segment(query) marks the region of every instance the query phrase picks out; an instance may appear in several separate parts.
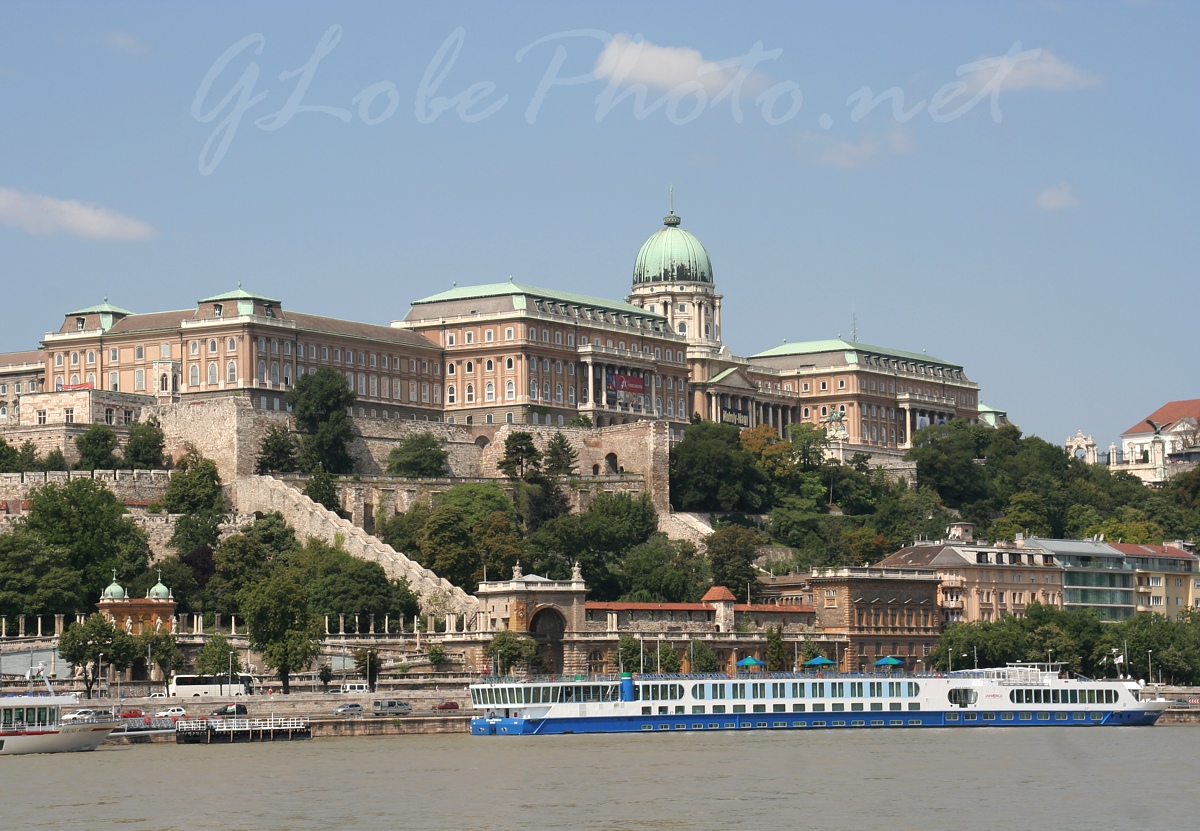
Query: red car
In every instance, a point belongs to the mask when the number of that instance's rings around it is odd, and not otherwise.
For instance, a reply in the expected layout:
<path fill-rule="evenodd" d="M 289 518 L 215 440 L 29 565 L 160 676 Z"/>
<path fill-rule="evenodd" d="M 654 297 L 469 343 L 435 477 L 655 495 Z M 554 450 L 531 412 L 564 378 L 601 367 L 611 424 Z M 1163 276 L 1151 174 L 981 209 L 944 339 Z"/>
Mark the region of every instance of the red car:
<path fill-rule="evenodd" d="M 435 706 L 435 710 L 456 710 L 460 709 L 459 703 L 455 701 L 445 701 Z"/>
<path fill-rule="evenodd" d="M 143 718 L 144 714 L 142 710 L 135 708 L 129 708 L 120 712 L 119 717 L 124 719 L 133 718 Z"/>

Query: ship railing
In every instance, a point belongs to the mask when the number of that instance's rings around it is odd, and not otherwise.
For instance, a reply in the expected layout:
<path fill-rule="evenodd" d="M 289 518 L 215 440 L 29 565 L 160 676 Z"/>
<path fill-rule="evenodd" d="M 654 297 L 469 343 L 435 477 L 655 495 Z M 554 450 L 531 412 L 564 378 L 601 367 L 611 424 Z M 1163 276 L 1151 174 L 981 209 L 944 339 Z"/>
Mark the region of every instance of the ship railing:
<path fill-rule="evenodd" d="M 185 733 L 192 732 L 205 732 L 211 730 L 215 732 L 240 732 L 263 729 L 270 730 L 285 730 L 308 729 L 310 719 L 306 716 L 294 716 L 292 717 L 243 718 L 232 718 L 222 717 L 199 719 L 181 719 L 176 725 L 177 732 Z"/>

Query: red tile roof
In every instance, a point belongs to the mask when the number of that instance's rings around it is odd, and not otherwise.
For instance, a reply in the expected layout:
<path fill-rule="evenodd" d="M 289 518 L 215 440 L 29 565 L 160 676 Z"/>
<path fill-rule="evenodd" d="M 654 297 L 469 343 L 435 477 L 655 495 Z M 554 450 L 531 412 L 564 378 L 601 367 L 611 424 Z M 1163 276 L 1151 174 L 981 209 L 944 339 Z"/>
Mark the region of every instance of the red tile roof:
<path fill-rule="evenodd" d="M 44 355 L 41 351 L 35 350 L 33 351 L 28 351 L 4 353 L 0 353 L 0 367 L 8 367 L 29 364 L 33 364 L 44 363 Z"/>
<path fill-rule="evenodd" d="M 1146 423 L 1147 419 L 1153 421 L 1165 429 L 1184 417 L 1190 417 L 1200 421 L 1200 399 L 1191 399 L 1169 402 L 1121 434 L 1122 437 L 1134 435 L 1149 434 L 1153 433 L 1152 428 Z"/>
<path fill-rule="evenodd" d="M 1159 545 L 1126 544 L 1109 542 L 1108 546 L 1127 556 L 1153 558 L 1187 559 L 1194 560 L 1199 558 L 1195 555 L 1174 546 Z"/>
<path fill-rule="evenodd" d="M 712 612 L 713 608 L 709 605 L 704 603 L 638 602 L 602 601 L 588 601 L 585 605 L 586 610 L 613 611 L 693 611 Z"/>
<path fill-rule="evenodd" d="M 702 602 L 726 602 L 735 601 L 736 599 L 732 592 L 726 587 L 722 586 L 714 586 L 702 597 Z"/>

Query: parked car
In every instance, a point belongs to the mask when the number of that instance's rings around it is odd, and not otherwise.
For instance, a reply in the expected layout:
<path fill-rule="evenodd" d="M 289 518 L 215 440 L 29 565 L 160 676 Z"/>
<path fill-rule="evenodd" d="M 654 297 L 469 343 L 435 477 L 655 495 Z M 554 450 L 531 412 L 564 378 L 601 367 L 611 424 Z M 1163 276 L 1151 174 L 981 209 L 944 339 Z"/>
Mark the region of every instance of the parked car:
<path fill-rule="evenodd" d="M 456 710 L 460 709 L 460 704 L 456 701 L 443 701 L 435 706 L 435 710 Z"/>
<path fill-rule="evenodd" d="M 333 713 L 339 716 L 360 716 L 364 714 L 364 709 L 362 705 L 358 703 L 349 703 L 338 706 Z"/>
<path fill-rule="evenodd" d="M 93 709 L 80 709 L 64 715 L 60 718 L 64 722 L 89 721 L 108 715 L 106 712 Z"/>
<path fill-rule="evenodd" d="M 157 691 L 158 692 L 153 692 L 149 694 L 148 698 L 166 698 L 167 696 L 165 692 Z"/>
<path fill-rule="evenodd" d="M 188 716 L 186 709 L 180 706 L 173 706 L 156 712 L 154 716 L 156 718 L 185 718 Z"/>
<path fill-rule="evenodd" d="M 372 714 L 376 716 L 402 716 L 412 713 L 412 707 L 411 703 L 404 701 L 392 699 L 386 700 L 377 700 L 372 702 Z"/>
<path fill-rule="evenodd" d="M 210 716 L 246 716 L 248 712 L 245 704 L 228 704 L 217 708 L 211 712 Z"/>
<path fill-rule="evenodd" d="M 139 719 L 144 717 L 144 713 L 141 709 L 135 708 L 128 708 L 123 710 L 119 713 L 119 717 L 125 719 Z"/>

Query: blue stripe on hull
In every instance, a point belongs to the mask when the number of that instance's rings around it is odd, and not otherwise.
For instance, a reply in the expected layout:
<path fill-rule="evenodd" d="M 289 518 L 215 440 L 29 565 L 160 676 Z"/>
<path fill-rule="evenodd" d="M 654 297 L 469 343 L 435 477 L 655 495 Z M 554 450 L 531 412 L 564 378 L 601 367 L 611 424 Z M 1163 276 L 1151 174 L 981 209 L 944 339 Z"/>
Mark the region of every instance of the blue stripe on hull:
<path fill-rule="evenodd" d="M 641 732 L 678 732 L 712 730 L 779 729 L 847 729 L 917 727 L 1084 727 L 1108 725 L 1127 726 L 1153 725 L 1161 714 L 1156 711 L 1090 711 L 1085 720 L 1053 720 L 1038 720 L 1035 712 L 1033 720 L 1021 720 L 1015 712 L 1012 720 L 1002 720 L 997 710 L 995 719 L 984 721 L 982 712 L 976 712 L 977 720 L 948 722 L 944 712 L 905 711 L 884 713 L 872 712 L 734 714 L 681 716 L 649 716 L 643 715 L 576 718 L 525 719 L 521 718 L 473 718 L 470 731 L 477 735 L 536 735 Z M 1103 712 L 1102 720 L 1092 720 L 1093 712 Z"/>

